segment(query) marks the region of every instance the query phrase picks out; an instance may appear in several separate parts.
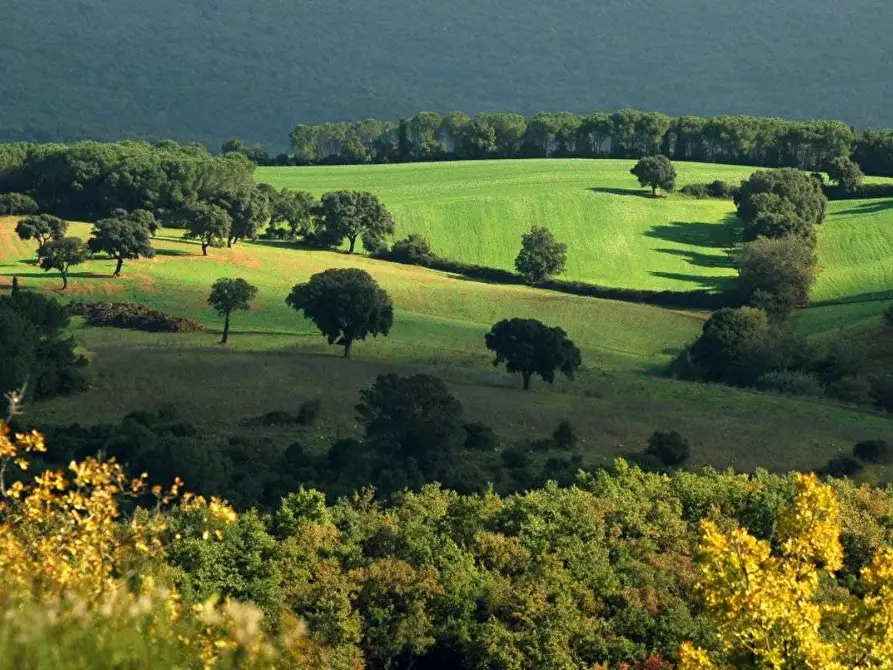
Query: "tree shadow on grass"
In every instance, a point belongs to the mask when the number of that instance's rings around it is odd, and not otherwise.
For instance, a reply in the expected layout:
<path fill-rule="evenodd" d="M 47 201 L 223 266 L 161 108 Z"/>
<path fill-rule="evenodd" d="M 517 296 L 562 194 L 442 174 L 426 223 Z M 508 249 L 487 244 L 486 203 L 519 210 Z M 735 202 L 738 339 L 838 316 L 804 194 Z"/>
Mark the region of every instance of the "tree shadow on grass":
<path fill-rule="evenodd" d="M 644 198 L 651 200 L 661 200 L 663 196 L 653 196 L 650 190 L 631 189 L 604 187 L 590 187 L 588 191 L 595 193 L 625 196 L 630 196 Z"/>
<path fill-rule="evenodd" d="M 177 257 L 192 256 L 201 255 L 189 251 L 170 249 L 155 249 L 155 256 Z"/>
<path fill-rule="evenodd" d="M 740 240 L 741 232 L 737 217 L 729 215 L 720 223 L 674 221 L 668 224 L 655 226 L 644 234 L 648 237 L 676 243 L 708 248 L 729 248 L 733 246 Z"/>
<path fill-rule="evenodd" d="M 689 264 L 701 267 L 722 268 L 734 268 L 734 262 L 730 255 L 710 255 L 695 251 L 691 251 L 684 249 L 661 248 L 656 250 L 658 252 L 679 257 L 686 259 Z"/>
<path fill-rule="evenodd" d="M 648 273 L 652 276 L 678 281 L 696 283 L 701 288 L 709 291 L 722 292 L 732 291 L 734 288 L 735 277 L 722 277 L 676 273 L 652 271 Z"/>
<path fill-rule="evenodd" d="M 888 199 L 879 201 L 865 202 L 859 205 L 846 209 L 835 212 L 832 214 L 845 215 L 849 214 L 858 215 L 876 213 L 888 210 L 893 208 L 893 199 Z"/>
<path fill-rule="evenodd" d="M 819 301 L 814 301 L 810 303 L 809 307 L 824 307 L 857 303 L 880 302 L 888 302 L 893 301 L 893 290 L 879 291 Z"/>
<path fill-rule="evenodd" d="M 112 272 L 106 273 L 99 273 L 82 271 L 80 272 L 69 272 L 68 275 L 69 280 L 74 279 L 108 279 L 113 278 Z M 50 271 L 46 272 L 42 272 L 14 273 L 20 278 L 34 278 L 51 279 L 55 278 L 61 280 L 61 275 L 56 271 Z"/>

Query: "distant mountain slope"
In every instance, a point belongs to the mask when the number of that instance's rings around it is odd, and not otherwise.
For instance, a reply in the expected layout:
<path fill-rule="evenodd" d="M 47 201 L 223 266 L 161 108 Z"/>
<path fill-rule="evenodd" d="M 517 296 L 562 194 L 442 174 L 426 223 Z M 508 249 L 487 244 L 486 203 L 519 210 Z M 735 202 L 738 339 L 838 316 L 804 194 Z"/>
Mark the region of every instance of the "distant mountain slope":
<path fill-rule="evenodd" d="M 888 98 L 893 50 L 893 4 L 886 0 L 849 0 L 845 3 L 810 0 L 672 0 L 226 0 L 4 0 L 0 5 L 0 140 L 138 136 L 197 139 L 216 144 L 232 135 L 283 147 L 294 123 L 371 117 L 392 118 L 424 109 L 482 111 L 612 110 L 625 105 L 675 114 L 739 113 L 840 118 L 860 126 L 893 125 L 893 111 Z"/>

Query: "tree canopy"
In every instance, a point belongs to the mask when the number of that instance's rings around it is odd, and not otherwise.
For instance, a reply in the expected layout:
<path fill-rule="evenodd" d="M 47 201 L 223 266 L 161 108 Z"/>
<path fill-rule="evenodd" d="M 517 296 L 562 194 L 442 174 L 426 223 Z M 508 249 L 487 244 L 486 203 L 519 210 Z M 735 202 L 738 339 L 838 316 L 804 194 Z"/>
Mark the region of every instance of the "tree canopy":
<path fill-rule="evenodd" d="M 30 215 L 19 221 L 16 227 L 16 234 L 24 241 L 35 239 L 38 243 L 38 248 L 42 247 L 52 240 L 59 240 L 64 237 L 68 226 L 68 222 L 48 214 Z"/>
<path fill-rule="evenodd" d="M 88 249 L 94 253 L 106 253 L 117 261 L 114 276 L 120 276 L 125 259 L 152 258 L 156 254 L 151 244 L 151 231 L 144 221 L 143 216 L 138 214 L 134 216 L 122 216 L 100 220 L 94 225 L 91 238 L 88 242 Z"/>
<path fill-rule="evenodd" d="M 758 197 L 759 194 L 774 194 L 792 205 L 797 216 L 813 226 L 823 223 L 827 209 L 827 199 L 823 193 L 820 182 L 801 170 L 790 168 L 780 168 L 772 170 L 758 171 L 742 182 L 741 187 L 735 197 L 739 217 L 746 225 L 755 221 L 761 213 L 760 206 L 768 202 L 777 203 L 777 199 L 768 200 Z M 756 234 L 752 234 L 750 239 L 755 239 Z"/>
<path fill-rule="evenodd" d="M 521 249 L 515 261 L 515 268 L 529 283 L 538 283 L 554 275 L 561 274 L 565 269 L 567 257 L 567 244 L 557 241 L 552 232 L 544 227 L 534 227 L 522 236 Z"/>
<path fill-rule="evenodd" d="M 529 390 L 531 377 L 536 374 L 549 383 L 553 383 L 556 372 L 560 372 L 569 379 L 573 379 L 576 371 L 582 364 L 581 352 L 561 328 L 547 326 L 538 320 L 515 318 L 501 321 L 494 325 L 485 337 L 486 347 L 495 353 L 494 366 L 505 363 L 508 372 L 522 374 L 524 390 Z"/>
<path fill-rule="evenodd" d="M 205 202 L 195 202 L 188 204 L 180 210 L 178 218 L 186 223 L 187 231 L 185 237 L 198 239 L 201 244 L 202 254 L 206 256 L 208 247 L 222 247 L 230 236 L 232 221 L 230 214 L 223 207 Z"/>
<path fill-rule="evenodd" d="M 654 155 L 642 157 L 630 171 L 638 179 L 640 186 L 650 186 L 652 190 L 652 195 L 656 196 L 658 188 L 667 191 L 674 191 L 676 184 L 677 173 L 670 159 L 662 155 Z"/>
<path fill-rule="evenodd" d="M 220 278 L 214 282 L 207 302 L 225 319 L 221 344 L 226 344 L 228 340 L 231 312 L 239 310 L 246 311 L 250 309 L 250 303 L 257 294 L 258 289 L 242 278 Z"/>
<path fill-rule="evenodd" d="M 714 313 L 703 326 L 702 333 L 692 346 L 690 351 L 692 360 L 699 368 L 707 381 L 722 381 L 736 385 L 749 385 L 770 367 L 766 359 L 770 344 L 770 327 L 766 312 L 749 306 L 737 309 L 726 308 Z"/>
<path fill-rule="evenodd" d="M 82 239 L 75 237 L 66 237 L 59 239 L 54 239 L 42 246 L 38 251 L 38 259 L 40 267 L 45 271 L 56 270 L 60 272 L 63 282 L 63 290 L 67 289 L 69 269 L 86 261 L 89 255 L 89 251 Z"/>
<path fill-rule="evenodd" d="M 743 246 L 736 258 L 736 264 L 739 272 L 738 285 L 742 299 L 747 304 L 764 309 L 774 321 L 784 321 L 794 308 L 808 304 L 811 290 L 816 280 L 816 253 L 812 247 L 795 238 L 772 239 L 761 237 Z"/>
<path fill-rule="evenodd" d="M 329 344 L 337 344 L 344 347 L 344 357 L 349 359 L 354 342 L 365 340 L 368 335 L 376 337 L 380 334 L 387 337 L 393 323 L 394 315 L 393 305 L 389 296 L 366 271 L 350 268 L 346 269 L 330 269 L 312 276 L 308 283 L 295 285 L 286 300 L 287 304 L 296 310 L 303 310 L 304 317 L 312 320 L 326 338 Z"/>
<path fill-rule="evenodd" d="M 392 215 L 376 196 L 368 192 L 350 191 L 337 191 L 324 194 L 318 207 L 323 238 L 332 246 L 338 246 L 345 237 L 349 242 L 349 253 L 353 253 L 357 239 L 362 238 L 366 251 L 373 251 L 379 249 L 385 237 L 394 233 L 394 221 Z"/>

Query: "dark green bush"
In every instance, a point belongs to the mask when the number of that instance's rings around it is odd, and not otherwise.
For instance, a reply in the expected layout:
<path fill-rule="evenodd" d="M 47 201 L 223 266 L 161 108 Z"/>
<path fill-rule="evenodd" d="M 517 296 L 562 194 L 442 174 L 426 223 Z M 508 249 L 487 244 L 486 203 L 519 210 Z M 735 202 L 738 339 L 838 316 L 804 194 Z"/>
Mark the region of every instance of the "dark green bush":
<path fill-rule="evenodd" d="M 567 420 L 562 420 L 553 431 L 552 438 L 558 448 L 568 450 L 574 449 L 578 442 L 578 436 L 572 424 Z"/>
<path fill-rule="evenodd" d="M 2 193 L 0 196 L 0 216 L 9 215 L 25 215 L 36 214 L 39 210 L 38 203 L 30 196 L 19 193 Z"/>
<path fill-rule="evenodd" d="M 301 425 L 312 425 L 320 413 L 322 402 L 321 398 L 313 398 L 305 401 L 301 404 L 296 418 L 296 422 Z"/>
<path fill-rule="evenodd" d="M 893 327 L 893 303 L 886 308 L 884 315 L 884 321 L 887 326 Z"/>
<path fill-rule="evenodd" d="M 855 445 L 853 451 L 854 457 L 864 462 L 878 464 L 888 464 L 893 463 L 893 446 L 883 440 L 871 440 L 859 442 Z"/>
<path fill-rule="evenodd" d="M 869 395 L 878 407 L 888 412 L 893 412 L 893 376 L 888 375 L 881 377 L 872 377 L 869 381 Z"/>
<path fill-rule="evenodd" d="M 404 239 L 395 242 L 387 255 L 388 259 L 401 263 L 424 266 L 429 266 L 435 257 L 429 243 L 425 237 L 416 233 L 412 233 Z"/>
<path fill-rule="evenodd" d="M 662 432 L 656 431 L 650 438 L 645 454 L 655 458 L 668 467 L 672 467 L 680 465 L 688 459 L 690 454 L 690 443 L 677 432 Z"/>
<path fill-rule="evenodd" d="M 754 383 L 757 389 L 765 391 L 795 395 L 812 396 L 822 396 L 824 390 L 818 378 L 814 374 L 793 370 L 782 370 L 765 373 Z"/>
<path fill-rule="evenodd" d="M 850 477 L 862 471 L 864 467 L 860 461 L 850 456 L 832 457 L 823 469 L 823 474 L 834 477 Z"/>
<path fill-rule="evenodd" d="M 480 422 L 473 422 L 463 424 L 466 434 L 466 438 L 464 448 L 477 451 L 496 451 L 500 445 L 500 441 L 494 430 L 487 424 Z"/>

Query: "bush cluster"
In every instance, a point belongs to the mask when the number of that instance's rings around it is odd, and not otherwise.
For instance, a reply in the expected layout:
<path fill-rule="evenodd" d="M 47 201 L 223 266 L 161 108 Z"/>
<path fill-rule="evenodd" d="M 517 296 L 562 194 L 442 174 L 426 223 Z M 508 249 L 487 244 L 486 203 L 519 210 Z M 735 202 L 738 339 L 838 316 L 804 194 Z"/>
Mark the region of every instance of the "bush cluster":
<path fill-rule="evenodd" d="M 131 303 L 104 303 L 72 302 L 68 307 L 70 313 L 74 315 L 83 316 L 87 324 L 91 326 L 124 328 L 152 332 L 197 332 L 203 329 L 200 323 L 194 320 L 185 318 L 172 316 L 160 311 L 142 305 Z"/>
<path fill-rule="evenodd" d="M 709 183 L 699 183 L 687 184 L 681 189 L 681 193 L 686 196 L 698 199 L 733 199 L 738 188 L 722 180 L 715 180 Z"/>
<path fill-rule="evenodd" d="M 27 215 L 36 214 L 39 210 L 38 204 L 34 199 L 27 195 L 19 193 L 0 193 L 0 216 L 9 215 Z"/>

